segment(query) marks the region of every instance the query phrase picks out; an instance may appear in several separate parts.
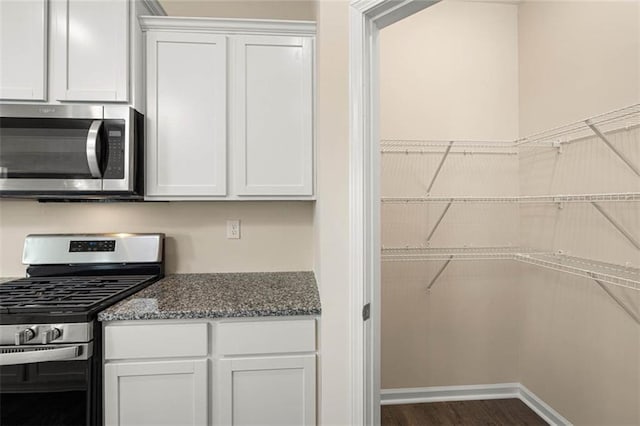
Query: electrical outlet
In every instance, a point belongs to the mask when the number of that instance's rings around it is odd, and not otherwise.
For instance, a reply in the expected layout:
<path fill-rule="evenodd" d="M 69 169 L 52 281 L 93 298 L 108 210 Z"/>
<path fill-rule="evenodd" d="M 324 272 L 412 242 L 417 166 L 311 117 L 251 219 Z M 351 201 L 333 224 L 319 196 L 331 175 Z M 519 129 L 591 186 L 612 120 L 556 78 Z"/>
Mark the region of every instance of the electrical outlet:
<path fill-rule="evenodd" d="M 227 220 L 227 239 L 240 239 L 240 220 Z"/>

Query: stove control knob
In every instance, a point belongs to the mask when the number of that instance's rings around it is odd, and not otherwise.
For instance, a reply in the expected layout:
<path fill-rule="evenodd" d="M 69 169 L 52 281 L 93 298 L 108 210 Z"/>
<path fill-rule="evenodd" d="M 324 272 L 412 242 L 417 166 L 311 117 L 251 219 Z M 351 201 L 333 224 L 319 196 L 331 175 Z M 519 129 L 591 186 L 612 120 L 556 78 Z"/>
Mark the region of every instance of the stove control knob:
<path fill-rule="evenodd" d="M 37 331 L 35 327 L 31 327 L 20 331 L 15 334 L 15 344 L 17 345 L 21 345 L 26 343 L 33 339 L 36 335 Z"/>
<path fill-rule="evenodd" d="M 48 330 L 43 334 L 42 339 L 42 344 L 47 344 L 57 339 L 62 336 L 62 331 L 58 328 L 50 328 L 52 329 Z"/>

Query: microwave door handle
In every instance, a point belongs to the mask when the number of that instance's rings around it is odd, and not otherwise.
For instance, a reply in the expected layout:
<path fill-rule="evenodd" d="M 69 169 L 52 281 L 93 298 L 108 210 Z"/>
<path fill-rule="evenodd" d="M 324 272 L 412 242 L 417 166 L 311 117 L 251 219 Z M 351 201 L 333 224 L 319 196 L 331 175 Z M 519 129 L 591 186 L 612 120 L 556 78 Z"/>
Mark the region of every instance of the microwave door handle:
<path fill-rule="evenodd" d="M 59 361 L 73 359 L 79 356 L 82 346 L 72 346 L 74 347 L 69 347 L 50 349 L 0 354 L 0 365 L 13 365 L 41 362 L 54 361 Z"/>
<path fill-rule="evenodd" d="M 100 178 L 101 176 L 100 165 L 99 167 L 97 148 L 98 150 L 98 140 L 100 127 L 102 126 L 102 120 L 94 120 L 91 125 L 88 132 L 86 143 L 86 152 L 87 160 L 91 175 L 94 178 Z"/>

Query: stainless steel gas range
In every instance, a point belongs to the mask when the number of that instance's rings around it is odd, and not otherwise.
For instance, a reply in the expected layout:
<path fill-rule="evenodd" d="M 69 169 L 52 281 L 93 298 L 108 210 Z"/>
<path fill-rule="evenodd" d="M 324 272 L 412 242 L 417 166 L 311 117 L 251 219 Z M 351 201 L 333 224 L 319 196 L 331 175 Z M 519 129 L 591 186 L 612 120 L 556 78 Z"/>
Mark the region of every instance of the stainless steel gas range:
<path fill-rule="evenodd" d="M 75 234 L 71 235 L 30 235 L 25 239 L 23 263 L 28 264 L 27 273 L 28 277 L 0 284 L 0 425 L 102 425 L 102 338 L 100 325 L 96 319 L 99 312 L 156 281 L 164 275 L 164 234 Z"/>

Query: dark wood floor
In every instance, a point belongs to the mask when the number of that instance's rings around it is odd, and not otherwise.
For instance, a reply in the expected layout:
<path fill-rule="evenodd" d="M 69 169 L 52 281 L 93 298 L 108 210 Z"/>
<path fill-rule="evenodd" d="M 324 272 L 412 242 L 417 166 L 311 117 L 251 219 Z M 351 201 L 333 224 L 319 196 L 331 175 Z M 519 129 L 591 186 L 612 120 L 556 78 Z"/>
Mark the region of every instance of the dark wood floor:
<path fill-rule="evenodd" d="M 492 400 L 464 401 L 398 405 L 382 405 L 381 426 L 412 426 L 435 425 L 463 425 L 467 426 L 486 425 L 516 425 L 520 426 L 539 425 L 548 425 L 542 419 L 519 399 L 498 399 Z"/>

